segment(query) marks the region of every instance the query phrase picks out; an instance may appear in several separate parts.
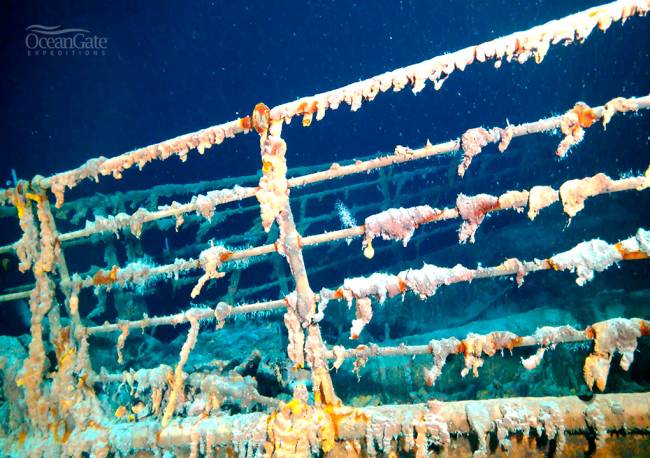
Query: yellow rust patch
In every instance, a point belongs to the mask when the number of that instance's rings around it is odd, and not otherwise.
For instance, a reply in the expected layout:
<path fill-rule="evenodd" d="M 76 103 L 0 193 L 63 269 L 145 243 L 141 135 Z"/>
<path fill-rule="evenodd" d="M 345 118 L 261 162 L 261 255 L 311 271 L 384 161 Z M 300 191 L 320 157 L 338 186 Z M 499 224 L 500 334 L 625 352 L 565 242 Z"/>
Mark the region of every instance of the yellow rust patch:
<path fill-rule="evenodd" d="M 51 423 L 50 426 L 54 439 L 57 444 L 65 444 L 67 441 L 71 433 L 71 431 L 68 427 L 64 419 L 60 419 L 57 423 Z M 60 432 L 63 427 L 63 433 Z"/>
<path fill-rule="evenodd" d="M 624 260 L 639 260 L 648 259 L 648 255 L 641 251 L 630 251 L 626 250 L 621 242 L 615 244 L 615 247 L 619 253 L 620 253 Z"/>
<path fill-rule="evenodd" d="M 294 398 L 286 404 L 286 408 L 290 409 L 295 416 L 299 415 L 304 411 L 303 407 L 304 403 L 301 400 Z"/>
<path fill-rule="evenodd" d="M 558 271 L 561 270 L 557 263 L 554 263 L 556 262 L 549 258 L 545 260 L 554 271 Z"/>
<path fill-rule="evenodd" d="M 31 200 L 32 200 L 35 202 L 39 203 L 43 201 L 43 197 L 40 195 L 34 193 L 28 192 L 26 192 L 24 196 Z"/>

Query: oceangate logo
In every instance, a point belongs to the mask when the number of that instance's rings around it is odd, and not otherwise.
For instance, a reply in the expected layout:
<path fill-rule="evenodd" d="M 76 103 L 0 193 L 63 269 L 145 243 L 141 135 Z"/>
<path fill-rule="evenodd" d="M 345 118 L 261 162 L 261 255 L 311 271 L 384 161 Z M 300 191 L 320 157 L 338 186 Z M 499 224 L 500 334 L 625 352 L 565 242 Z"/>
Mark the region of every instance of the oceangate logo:
<path fill-rule="evenodd" d="M 107 51 L 108 38 L 99 36 L 85 29 L 79 28 L 63 28 L 59 25 L 55 26 L 47 26 L 35 24 L 27 27 L 25 41 L 27 56 L 105 56 Z"/>

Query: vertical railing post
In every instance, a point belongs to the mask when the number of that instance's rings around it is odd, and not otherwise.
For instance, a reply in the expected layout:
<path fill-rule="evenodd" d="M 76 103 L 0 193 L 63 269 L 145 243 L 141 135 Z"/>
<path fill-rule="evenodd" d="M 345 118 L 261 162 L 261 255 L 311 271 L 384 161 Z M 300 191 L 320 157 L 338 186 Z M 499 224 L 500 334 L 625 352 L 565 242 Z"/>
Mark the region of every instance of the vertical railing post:
<path fill-rule="evenodd" d="M 288 301 L 288 309 L 285 315 L 285 321 L 289 335 L 288 353 L 295 365 L 299 367 L 306 361 L 311 369 L 315 403 L 320 404 L 331 404 L 339 402 L 334 392 L 333 386 L 324 354 L 325 348 L 318 324 L 312 321 L 316 311 L 315 295 L 310 286 L 302 252 L 301 237 L 297 230 L 290 205 L 289 192 L 286 176 L 286 144 L 281 137 L 282 120 L 270 121 L 268 108 L 262 104 L 257 104 L 252 116 L 253 127 L 260 133 L 260 144 L 262 159 L 262 175 L 256 196 L 259 202 L 264 229 L 268 231 L 275 220 L 278 225 L 280 234 L 276 244 L 276 250 L 287 260 L 295 285 L 295 293 Z M 306 343 L 303 329 L 307 329 L 307 338 Z"/>

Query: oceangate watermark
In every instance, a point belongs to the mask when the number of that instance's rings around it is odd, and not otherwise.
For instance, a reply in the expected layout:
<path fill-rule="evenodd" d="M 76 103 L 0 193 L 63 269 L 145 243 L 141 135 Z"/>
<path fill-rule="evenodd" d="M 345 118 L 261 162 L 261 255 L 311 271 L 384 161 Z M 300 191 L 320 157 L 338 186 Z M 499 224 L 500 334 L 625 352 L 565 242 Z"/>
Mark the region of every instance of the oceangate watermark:
<path fill-rule="evenodd" d="M 61 28 L 61 26 L 46 26 L 34 24 L 27 27 L 25 41 L 27 56 L 105 56 L 108 48 L 108 38 L 94 34 L 88 30 L 80 28 Z"/>

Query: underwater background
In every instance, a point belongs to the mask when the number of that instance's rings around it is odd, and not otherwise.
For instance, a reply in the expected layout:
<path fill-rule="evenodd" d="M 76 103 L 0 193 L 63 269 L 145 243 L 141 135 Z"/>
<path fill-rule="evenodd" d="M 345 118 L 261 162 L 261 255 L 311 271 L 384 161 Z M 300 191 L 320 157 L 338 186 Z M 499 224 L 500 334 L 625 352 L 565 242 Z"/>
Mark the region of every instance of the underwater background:
<path fill-rule="evenodd" d="M 535 1 L 443 2 L 381 0 L 370 2 L 177 2 L 147 3 L 3 2 L 0 6 L 0 51 L 2 55 L 0 180 L 12 183 L 12 169 L 22 179 L 68 170 L 98 155 L 110 156 L 251 113 L 258 101 L 273 106 L 537 25 L 598 4 L 594 2 Z M 564 113 L 579 100 L 596 107 L 617 96 L 641 96 L 650 93 L 650 20 L 633 18 L 602 33 L 596 31 L 582 44 L 552 47 L 542 64 L 473 65 L 453 75 L 437 92 L 429 85 L 420 93 L 385 93 L 353 114 L 345 105 L 304 129 L 297 120 L 283 129 L 290 177 L 301 174 L 309 167 L 391 153 L 397 145 L 420 146 L 456 138 L 468 128 L 526 122 Z M 428 159 L 292 190 L 291 197 L 298 230 L 303 236 L 342 228 L 341 213 L 343 206 L 360 225 L 366 216 L 393 207 L 427 204 L 440 208 L 454 205 L 458 194 L 494 193 L 540 185 L 558 186 L 565 181 L 602 172 L 613 178 L 641 174 L 649 167 L 650 115 L 642 112 L 615 116 L 605 132 L 599 124 L 587 130 L 585 138 L 561 161 L 553 154 L 562 134 L 536 134 L 515 139 L 503 155 L 489 145 L 461 179 L 455 175 L 459 155 Z M 569 324 L 579 327 L 617 316 L 650 319 L 650 262 L 636 261 L 614 266 L 580 288 L 568 272 L 530 273 L 521 287 L 509 278 L 480 280 L 444 287 L 425 302 L 412 295 L 391 299 L 379 308 L 357 343 L 349 340 L 349 325 L 355 314 L 343 302 L 330 304 L 321 327 L 326 343 L 350 347 L 371 342 L 383 345 L 426 344 L 430 339 L 502 330 L 529 335 L 539 326 Z M 475 244 L 458 244 L 458 220 L 422 226 L 409 245 L 376 240 L 373 260 L 364 259 L 358 239 L 303 250 L 312 290 L 340 285 L 345 278 L 420 267 L 425 262 L 441 266 L 493 266 L 508 258 L 544 258 L 596 237 L 614 243 L 650 225 L 650 193 L 630 191 L 588 199 L 585 209 L 570 222 L 558 205 L 545 209 L 533 222 L 513 211 L 489 217 L 478 229 Z M 423 384 L 423 368 L 431 364 L 431 357 L 371 359 L 356 378 L 348 361 L 333 375 L 336 392 L 347 403 L 358 405 L 521 396 L 587 394 L 581 366 L 591 343 L 562 345 L 547 355 L 539 371 L 524 371 L 518 357 L 531 355 L 531 349 L 514 350 L 514 357 L 487 359 L 477 378 L 459 376 L 462 359 L 451 359 L 435 387 Z M 141 172 L 127 171 L 122 180 L 88 181 L 66 193 L 66 202 L 81 201 L 54 212 L 61 233 L 82 227 L 85 221 L 143 206 L 150 210 L 213 188 L 200 182 L 256 184 L 261 166 L 258 137 L 251 135 L 236 138 L 181 163 L 177 158 L 150 164 Z M 177 257 L 195 257 L 213 240 L 234 249 L 260 245 L 276 239 L 277 229 L 266 235 L 261 229 L 257 204 L 249 201 L 219 207 L 211 223 L 191 217 L 177 233 L 172 220 L 146 226 L 140 240 L 124 231 L 119 240 L 112 234 L 94 238 L 92 242 L 65 246 L 69 270 L 83 273 L 136 261 L 152 265 L 171 263 Z M 178 313 L 194 303 L 212 305 L 223 299 L 238 303 L 278 299 L 294 289 L 286 263 L 275 255 L 252 261 L 234 280 L 211 281 L 196 302 L 188 297 L 197 275 L 163 280 L 142 288 L 81 293 L 80 315 L 93 323 Z M 266 316 L 247 316 L 215 332 L 211 325 L 202 329 L 185 370 L 201 369 L 217 358 L 230 368 L 242 364 L 256 350 L 262 355 L 243 373 L 256 376 L 260 394 L 289 399 L 298 374 L 289 372 L 282 312 Z M 132 332 L 124 350 L 124 365 L 116 363 L 114 334 L 90 339 L 93 367 L 114 371 L 176 364 L 187 326 L 163 326 L 143 333 Z M 24 30 L 31 24 L 85 28 L 109 39 L 105 56 L 27 56 Z M 607 392 L 647 391 L 650 387 L 650 359 L 647 339 L 640 339 L 635 361 L 627 373 L 612 363 Z M 0 335 L 23 336 L 29 332 L 29 311 L 25 300 L 0 306 Z M 3 254 L 0 293 L 32 282 L 31 274 L 18 274 L 16 257 Z M 0 213 L 0 245 L 16 242 L 21 232 L 14 215 Z M 132 189 L 145 191 L 131 203 L 111 202 L 112 196 Z M 274 379 L 264 367 L 278 367 L 283 376 Z M 168 192 L 166 184 L 188 185 Z"/>

